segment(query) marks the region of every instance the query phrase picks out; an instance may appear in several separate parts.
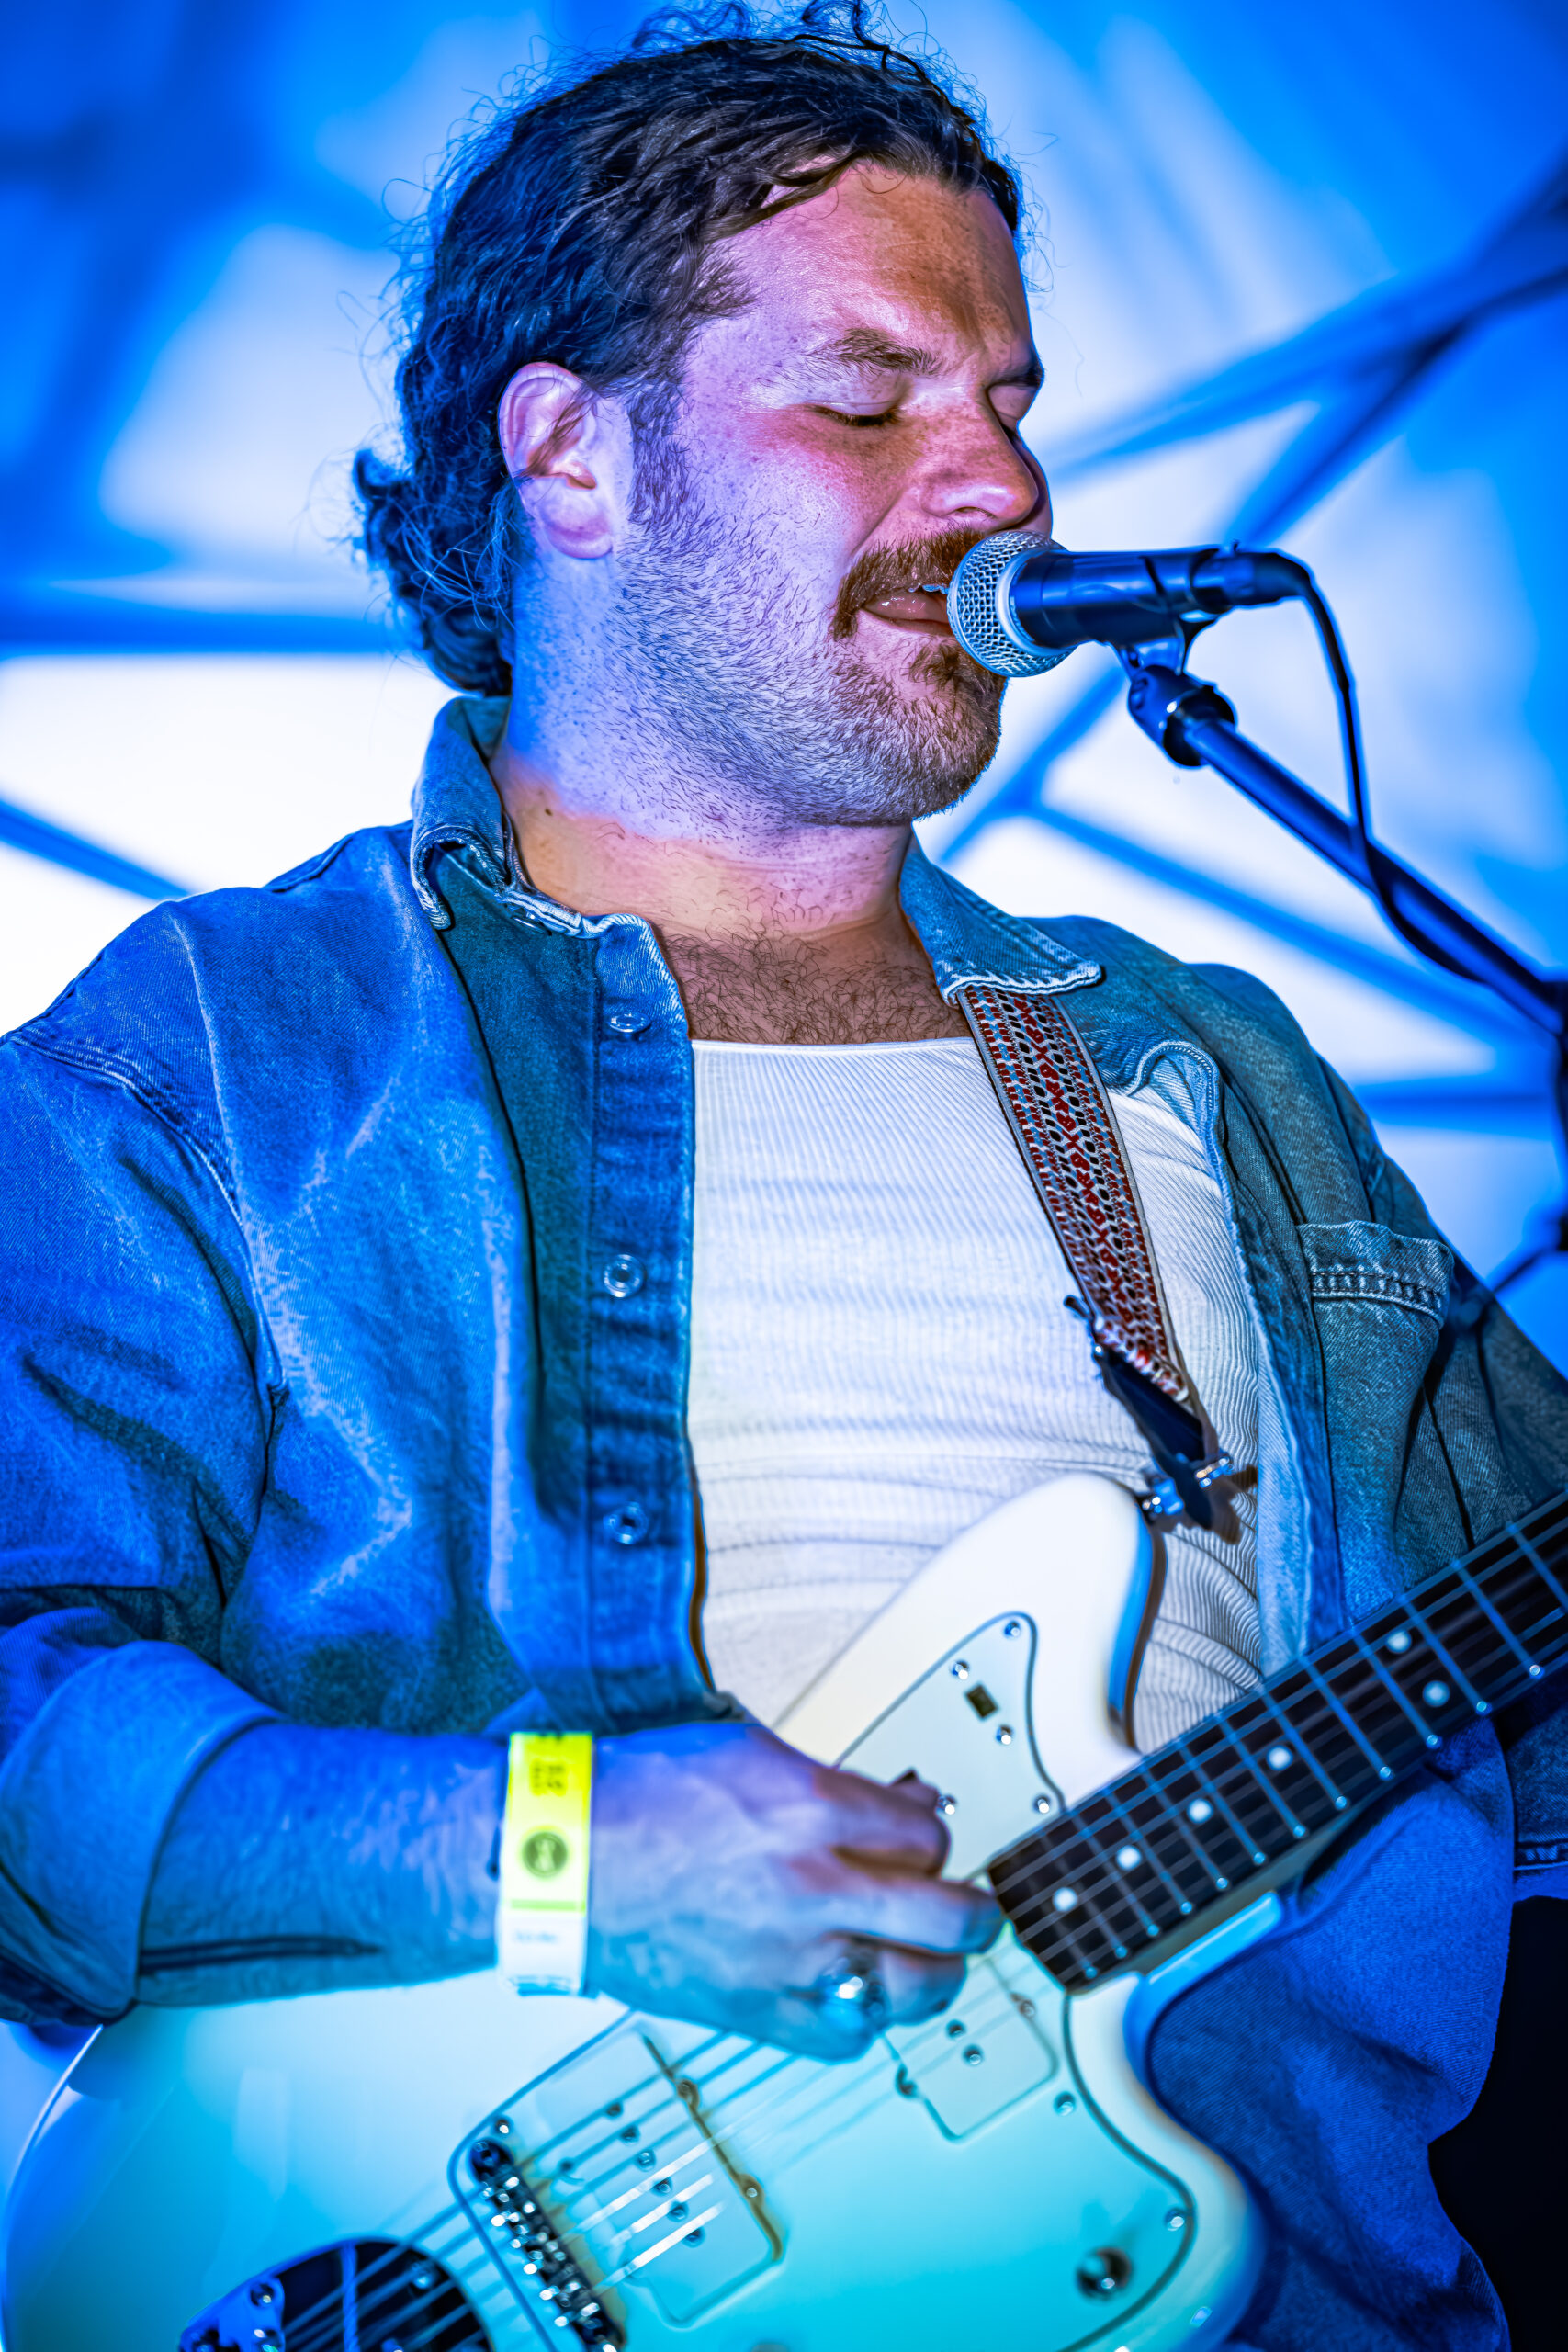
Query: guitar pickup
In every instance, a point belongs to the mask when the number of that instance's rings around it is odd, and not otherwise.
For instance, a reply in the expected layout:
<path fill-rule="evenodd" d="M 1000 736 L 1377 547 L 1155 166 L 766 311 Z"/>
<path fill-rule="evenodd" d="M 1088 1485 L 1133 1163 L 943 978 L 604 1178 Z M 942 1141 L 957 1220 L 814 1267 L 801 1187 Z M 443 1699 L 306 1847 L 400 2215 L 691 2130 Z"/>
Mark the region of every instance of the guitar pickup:
<path fill-rule="evenodd" d="M 1062 2062 L 1043 2030 L 1039 2000 L 1052 1989 L 1009 1932 L 995 1951 L 970 1963 L 963 1989 L 950 2014 L 914 2029 L 893 2029 L 885 2036 L 901 2062 L 897 2085 L 902 2096 L 921 2098 L 946 2138 L 960 2140 L 1049 2081 Z"/>

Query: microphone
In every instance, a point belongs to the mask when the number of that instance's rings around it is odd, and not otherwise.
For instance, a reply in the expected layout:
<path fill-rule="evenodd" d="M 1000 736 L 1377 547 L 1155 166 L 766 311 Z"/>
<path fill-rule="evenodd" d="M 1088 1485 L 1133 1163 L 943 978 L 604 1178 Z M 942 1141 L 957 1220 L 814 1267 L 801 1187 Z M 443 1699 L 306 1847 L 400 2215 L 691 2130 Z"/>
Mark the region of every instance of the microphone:
<path fill-rule="evenodd" d="M 1237 606 L 1267 605 L 1310 593 L 1313 582 L 1306 567 L 1278 552 L 1209 546 L 1158 551 L 1071 553 L 1037 533 L 1008 530 L 978 542 L 960 561 L 947 591 L 948 621 L 960 646 L 979 666 L 1004 676 L 1035 675 L 1051 669 L 1085 641 L 1125 649 L 1171 638 L 1181 616 L 1216 616 Z"/>

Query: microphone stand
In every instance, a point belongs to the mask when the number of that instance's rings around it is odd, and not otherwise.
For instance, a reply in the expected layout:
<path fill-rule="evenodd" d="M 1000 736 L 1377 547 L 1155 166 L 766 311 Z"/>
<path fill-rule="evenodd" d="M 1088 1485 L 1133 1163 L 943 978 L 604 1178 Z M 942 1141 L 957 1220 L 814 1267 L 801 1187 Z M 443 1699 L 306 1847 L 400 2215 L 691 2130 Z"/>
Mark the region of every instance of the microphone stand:
<path fill-rule="evenodd" d="M 1184 666 L 1191 642 L 1206 621 L 1179 621 L 1176 635 L 1117 651 L 1129 681 L 1128 709 L 1134 721 L 1178 765 L 1212 767 L 1378 901 L 1393 925 L 1418 953 L 1450 972 L 1487 988 L 1552 1038 L 1554 1048 L 1552 1095 L 1565 1167 L 1568 1163 L 1568 974 L 1544 971 L 1509 947 L 1431 884 L 1392 855 L 1237 729 L 1235 709 L 1212 684 L 1190 675 Z M 1568 1251 L 1567 1199 L 1551 1214 L 1546 1239 L 1526 1246 L 1460 1310 L 1469 1322 L 1478 1321 L 1489 1299 L 1549 1256 Z"/>

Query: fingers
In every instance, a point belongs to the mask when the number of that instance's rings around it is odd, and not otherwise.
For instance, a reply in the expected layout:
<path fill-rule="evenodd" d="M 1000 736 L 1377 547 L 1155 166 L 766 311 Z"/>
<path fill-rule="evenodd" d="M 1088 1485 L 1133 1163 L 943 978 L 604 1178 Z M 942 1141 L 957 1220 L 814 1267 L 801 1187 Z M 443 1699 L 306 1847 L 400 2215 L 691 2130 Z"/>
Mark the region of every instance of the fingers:
<path fill-rule="evenodd" d="M 852 1771 L 818 1768 L 818 1791 L 832 1810 L 832 1843 L 842 1852 L 895 1863 L 906 1869 L 937 1874 L 945 1863 L 950 1842 L 945 1822 L 936 1809 L 940 1800 L 938 1791 L 911 1775 L 887 1787 Z"/>
<path fill-rule="evenodd" d="M 972 1954 L 987 1950 L 1000 1928 L 1001 1914 L 994 1897 L 973 1883 L 942 1880 L 840 1856 L 808 1859 L 795 1867 L 795 1901 L 807 1933 L 863 1939 L 939 1954 Z"/>
<path fill-rule="evenodd" d="M 1002 1916 L 994 1897 L 978 1887 L 965 1883 L 881 1874 L 870 1870 L 853 1870 L 847 1873 L 844 1915 L 834 1922 L 848 1933 L 935 1954 L 974 1955 L 987 1949 L 999 1930 Z"/>

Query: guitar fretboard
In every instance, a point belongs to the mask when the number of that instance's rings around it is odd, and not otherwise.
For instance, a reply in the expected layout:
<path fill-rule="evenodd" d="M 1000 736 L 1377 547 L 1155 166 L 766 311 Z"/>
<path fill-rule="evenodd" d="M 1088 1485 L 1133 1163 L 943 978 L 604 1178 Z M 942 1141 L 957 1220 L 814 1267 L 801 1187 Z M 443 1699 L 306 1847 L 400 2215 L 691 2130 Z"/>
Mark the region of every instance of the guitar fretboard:
<path fill-rule="evenodd" d="M 1153 1947 L 1280 1860 L 1300 1844 L 1416 1769 L 1432 1749 L 1468 1723 L 1512 1702 L 1568 1657 L 1568 1494 L 1560 1495 L 1340 1636 L 1298 1660 L 998 1858 L 988 1875 L 1021 1940 L 1066 1989 L 1081 1990 Z"/>

